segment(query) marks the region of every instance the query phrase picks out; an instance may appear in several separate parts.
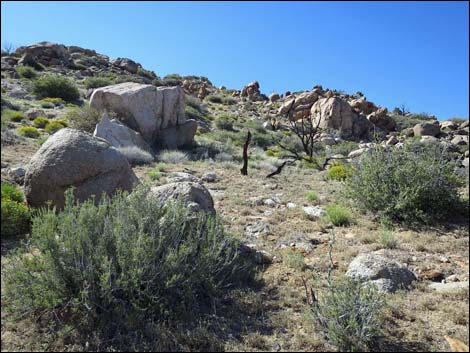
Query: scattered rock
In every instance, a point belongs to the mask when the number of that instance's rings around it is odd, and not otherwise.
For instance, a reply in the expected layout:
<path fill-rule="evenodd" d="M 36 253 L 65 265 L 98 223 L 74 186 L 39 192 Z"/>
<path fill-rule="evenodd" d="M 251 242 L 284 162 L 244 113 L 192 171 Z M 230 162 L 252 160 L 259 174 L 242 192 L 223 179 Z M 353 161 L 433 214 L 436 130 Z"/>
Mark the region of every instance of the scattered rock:
<path fill-rule="evenodd" d="M 215 182 L 218 178 L 217 174 L 213 172 L 207 172 L 202 176 L 202 180 L 208 182 Z"/>
<path fill-rule="evenodd" d="M 269 101 L 271 102 L 275 102 L 280 99 L 280 97 L 278 93 L 272 93 L 269 97 Z"/>
<path fill-rule="evenodd" d="M 254 253 L 254 259 L 257 264 L 271 264 L 273 261 L 273 255 L 268 252 L 264 250 L 259 250 Z"/>
<path fill-rule="evenodd" d="M 438 123 L 437 124 L 431 123 L 419 123 L 414 126 L 413 130 L 414 132 L 414 136 L 429 136 L 436 137 L 440 132 L 440 127 Z"/>
<path fill-rule="evenodd" d="M 167 179 L 169 183 L 180 182 L 193 182 L 200 183 L 201 181 L 200 179 L 188 173 L 180 172 L 175 172 L 170 174 L 171 175 L 167 177 Z"/>
<path fill-rule="evenodd" d="M 393 292 L 400 288 L 408 287 L 416 278 L 415 276 L 407 267 L 400 264 L 394 260 L 377 253 L 359 254 L 350 264 L 346 273 L 346 276 L 357 280 L 371 282 L 378 286 L 379 291 L 386 292 Z"/>
<path fill-rule="evenodd" d="M 440 293 L 454 293 L 469 289 L 469 281 L 465 281 L 463 282 L 441 283 L 430 283 L 429 288 L 434 290 Z"/>
<path fill-rule="evenodd" d="M 302 209 L 306 214 L 309 220 L 317 220 L 326 215 L 326 213 L 324 209 L 319 206 L 304 206 Z"/>

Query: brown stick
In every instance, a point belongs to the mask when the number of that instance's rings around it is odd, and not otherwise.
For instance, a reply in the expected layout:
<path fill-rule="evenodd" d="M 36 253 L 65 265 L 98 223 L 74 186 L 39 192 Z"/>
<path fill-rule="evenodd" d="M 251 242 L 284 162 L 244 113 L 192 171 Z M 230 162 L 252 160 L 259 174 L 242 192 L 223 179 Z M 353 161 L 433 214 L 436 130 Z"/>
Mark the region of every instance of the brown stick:
<path fill-rule="evenodd" d="M 286 161 L 280 165 L 276 170 L 276 171 L 273 172 L 267 175 L 266 178 L 268 178 L 273 177 L 273 176 L 281 173 L 282 171 L 282 170 L 287 163 L 287 161 Z"/>
<path fill-rule="evenodd" d="M 248 133 L 247 138 L 243 147 L 243 166 L 240 171 L 242 175 L 247 175 L 248 159 L 248 148 L 250 141 L 251 137 L 251 133 L 249 130 Z"/>

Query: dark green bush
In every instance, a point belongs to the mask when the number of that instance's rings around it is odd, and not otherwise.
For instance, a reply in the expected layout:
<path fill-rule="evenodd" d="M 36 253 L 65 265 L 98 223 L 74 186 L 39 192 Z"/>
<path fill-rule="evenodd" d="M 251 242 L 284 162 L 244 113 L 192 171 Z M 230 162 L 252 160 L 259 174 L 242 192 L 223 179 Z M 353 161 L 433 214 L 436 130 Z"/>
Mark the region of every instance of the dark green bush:
<path fill-rule="evenodd" d="M 205 97 L 207 98 L 206 99 L 211 102 L 214 103 L 216 103 L 221 104 L 223 101 L 223 97 L 222 97 L 218 95 L 209 95 Z"/>
<path fill-rule="evenodd" d="M 84 84 L 87 89 L 92 89 L 111 85 L 114 83 L 113 82 L 110 78 L 101 76 L 97 77 L 90 77 L 84 80 Z"/>
<path fill-rule="evenodd" d="M 88 106 L 72 110 L 65 115 L 65 119 L 69 122 L 71 127 L 75 129 L 86 131 L 92 133 L 97 125 L 102 119 L 103 113 L 95 109 Z"/>
<path fill-rule="evenodd" d="M 24 196 L 21 191 L 11 184 L 3 183 L 1 185 L 1 236 L 5 237 L 21 235 L 27 232 L 30 224 L 30 213 L 28 208 L 24 202 Z"/>
<path fill-rule="evenodd" d="M 20 66 L 17 68 L 17 72 L 21 77 L 29 79 L 33 79 L 37 77 L 37 73 L 33 67 L 27 66 Z"/>
<path fill-rule="evenodd" d="M 341 279 L 331 285 L 323 295 L 312 306 L 313 316 L 317 327 L 327 340 L 341 351 L 369 351 L 382 335 L 383 319 L 383 311 L 385 304 L 383 297 L 377 290 L 374 285 L 367 285 L 347 279 Z"/>
<path fill-rule="evenodd" d="M 162 208 L 158 201 L 148 196 L 149 191 L 146 186 L 135 190 L 131 195 L 119 194 L 112 200 L 104 197 L 97 206 L 90 200 L 79 205 L 74 202 L 72 190 L 66 192 L 66 206 L 60 214 L 52 210 L 41 210 L 33 220 L 30 242 L 18 250 L 9 262 L 14 265 L 4 269 L 5 299 L 17 315 L 26 315 L 41 311 L 67 312 L 73 318 L 67 323 L 87 337 L 99 337 L 102 342 L 107 341 L 121 349 L 126 348 L 131 340 L 133 347 L 144 347 L 155 344 L 157 334 L 154 330 L 156 326 L 168 322 L 186 323 L 204 313 L 212 312 L 215 303 L 237 285 L 251 278 L 250 267 L 238 253 L 239 243 L 224 232 L 220 219 L 204 213 L 193 214 L 180 204 L 169 204 Z"/>
<path fill-rule="evenodd" d="M 49 119 L 45 117 L 38 117 L 33 120 L 33 125 L 38 128 L 43 128 L 49 123 Z"/>
<path fill-rule="evenodd" d="M 40 98 L 52 97 L 53 98 L 61 98 L 68 102 L 72 102 L 78 100 L 80 97 L 79 91 L 74 82 L 64 77 L 56 75 L 48 75 L 35 80 L 33 92 Z"/>
<path fill-rule="evenodd" d="M 433 145 L 411 144 L 402 149 L 385 150 L 379 147 L 371 150 L 354 164 L 353 175 L 347 179 L 347 194 L 356 201 L 356 205 L 361 209 L 375 213 L 391 221 L 401 222 L 408 225 L 429 224 L 444 220 L 458 212 L 461 205 L 458 188 L 462 183 L 455 174 L 454 163 L 449 161 L 447 152 L 440 144 Z"/>
<path fill-rule="evenodd" d="M 22 126 L 17 129 L 17 132 L 19 135 L 31 138 L 36 138 L 40 136 L 40 132 L 36 129 L 38 128 L 27 126 Z"/>

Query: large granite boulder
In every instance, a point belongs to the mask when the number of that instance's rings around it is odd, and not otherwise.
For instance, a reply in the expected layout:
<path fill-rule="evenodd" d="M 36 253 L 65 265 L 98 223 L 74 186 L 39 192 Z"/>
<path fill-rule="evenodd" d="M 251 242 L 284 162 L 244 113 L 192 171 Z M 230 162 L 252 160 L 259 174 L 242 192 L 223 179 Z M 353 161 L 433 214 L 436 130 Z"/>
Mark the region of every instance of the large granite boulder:
<path fill-rule="evenodd" d="M 428 122 L 416 124 L 413 129 L 414 133 L 414 136 L 431 136 L 436 137 L 441 132 L 440 130 L 440 126 L 438 121 L 434 122 L 436 123 L 426 123 Z"/>
<path fill-rule="evenodd" d="M 162 206 L 169 201 L 176 202 L 182 202 L 182 204 L 193 212 L 203 211 L 215 214 L 214 202 L 208 190 L 201 184 L 197 182 L 187 181 L 175 182 L 154 187 L 151 188 L 150 193 L 150 197 L 156 197 Z"/>
<path fill-rule="evenodd" d="M 198 125 L 197 121 L 190 119 L 183 124 L 166 128 L 158 131 L 155 138 L 153 146 L 155 150 L 162 149 L 174 149 L 182 147 L 186 147 L 192 145 L 194 141 L 194 138 Z"/>
<path fill-rule="evenodd" d="M 46 66 L 57 65 L 66 65 L 70 64 L 71 60 L 70 54 L 67 49 L 64 45 L 48 42 L 41 42 L 34 45 L 29 46 L 25 46 L 17 48 L 15 55 L 21 58 L 18 63 L 20 65 L 26 65 L 35 66 L 39 63 Z"/>
<path fill-rule="evenodd" d="M 119 68 L 132 74 L 136 74 L 137 73 L 139 68 L 141 68 L 141 65 L 128 58 L 118 58 L 111 61 L 112 65 Z"/>
<path fill-rule="evenodd" d="M 185 112 L 185 97 L 183 89 L 179 86 L 167 87 L 160 87 L 130 82 L 97 88 L 93 93 L 90 100 L 90 106 L 96 109 L 104 111 L 105 110 L 115 112 L 121 120 L 134 130 L 140 132 L 147 143 L 154 144 L 157 135 L 161 135 L 159 131 L 169 128 L 184 125 L 186 121 Z"/>
<path fill-rule="evenodd" d="M 381 129 L 388 131 L 395 131 L 397 126 L 395 120 L 394 120 L 387 114 L 388 112 L 387 108 L 380 108 L 375 111 L 371 113 L 367 116 L 368 121 L 372 123 L 375 126 Z"/>
<path fill-rule="evenodd" d="M 153 154 L 151 147 L 147 143 L 138 132 L 135 131 L 122 124 L 116 119 L 111 120 L 110 121 L 106 113 L 102 119 L 100 123 L 96 125 L 93 136 L 98 137 L 105 139 L 108 143 L 117 148 L 126 147 L 136 147 L 151 154 Z"/>
<path fill-rule="evenodd" d="M 337 97 L 332 97 L 330 98 L 324 98 L 320 99 L 314 103 L 311 109 L 311 114 L 314 126 L 318 125 L 321 128 L 333 129 L 348 133 L 355 137 L 363 137 L 368 133 L 372 125 L 366 118 L 356 113 L 345 100 Z"/>
<path fill-rule="evenodd" d="M 125 157 L 104 140 L 84 132 L 68 128 L 64 128 L 52 135 L 33 156 L 26 170 L 24 190 L 29 205 L 33 207 L 44 206 L 49 200 L 60 209 L 64 206 L 64 193 L 68 188 L 73 187 L 75 196 L 78 200 L 83 201 L 94 195 L 96 202 L 100 200 L 102 193 L 112 195 L 119 189 L 127 191 L 131 191 L 133 187 L 138 181 Z"/>

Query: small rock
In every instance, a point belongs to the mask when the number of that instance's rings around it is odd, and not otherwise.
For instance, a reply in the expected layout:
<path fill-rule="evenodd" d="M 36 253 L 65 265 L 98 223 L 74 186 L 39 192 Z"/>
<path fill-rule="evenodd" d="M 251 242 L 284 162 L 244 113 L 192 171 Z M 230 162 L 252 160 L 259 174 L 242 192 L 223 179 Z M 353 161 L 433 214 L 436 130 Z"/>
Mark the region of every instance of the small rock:
<path fill-rule="evenodd" d="M 457 282 L 459 282 L 460 281 L 459 277 L 455 274 L 448 276 L 445 280 L 446 283 Z"/>
<path fill-rule="evenodd" d="M 323 208 L 322 208 L 318 206 L 305 206 L 304 205 L 303 210 L 307 215 L 310 220 L 317 220 L 325 215 L 326 213 Z"/>
<path fill-rule="evenodd" d="M 463 281 L 465 282 L 444 283 L 431 283 L 428 287 L 434 290 L 435 290 L 440 293 L 454 293 L 459 292 L 466 289 L 467 291 L 469 288 L 469 281 Z"/>
<path fill-rule="evenodd" d="M 264 201 L 263 199 L 263 204 L 269 207 L 273 207 L 277 204 L 276 203 L 274 200 L 270 199 L 265 199 Z"/>
<path fill-rule="evenodd" d="M 258 250 L 260 251 L 256 251 L 254 255 L 254 259 L 257 264 L 271 264 L 273 261 L 273 255 L 272 255 L 266 251 L 262 250 Z"/>
<path fill-rule="evenodd" d="M 202 176 L 202 180 L 208 182 L 215 182 L 218 178 L 217 174 L 213 172 L 207 172 Z"/>
<path fill-rule="evenodd" d="M 298 206 L 294 203 L 291 202 L 287 203 L 286 207 L 289 209 L 291 209 L 296 207 Z"/>

